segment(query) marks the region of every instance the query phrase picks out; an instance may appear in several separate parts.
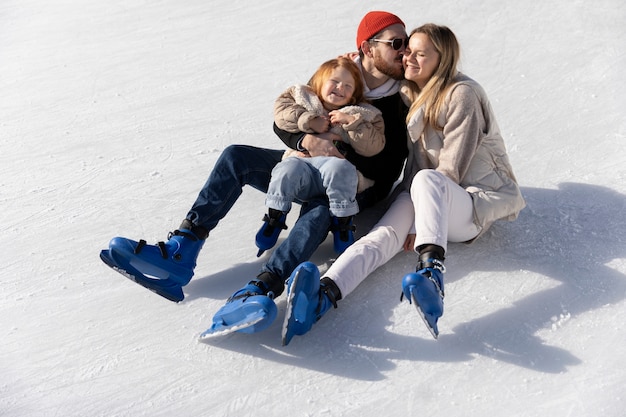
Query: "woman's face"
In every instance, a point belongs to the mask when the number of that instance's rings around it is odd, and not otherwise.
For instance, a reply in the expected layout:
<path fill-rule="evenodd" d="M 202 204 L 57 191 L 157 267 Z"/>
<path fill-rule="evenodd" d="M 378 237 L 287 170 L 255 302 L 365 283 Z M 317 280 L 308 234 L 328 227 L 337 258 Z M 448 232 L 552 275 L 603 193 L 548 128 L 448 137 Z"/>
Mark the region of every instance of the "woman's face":
<path fill-rule="evenodd" d="M 440 62 L 440 56 L 428 36 L 422 33 L 415 33 L 410 37 L 408 46 L 405 51 L 403 59 L 403 63 L 405 71 L 405 78 L 416 83 L 421 89 L 425 86 L 435 72 Z"/>
<path fill-rule="evenodd" d="M 341 67 L 336 67 L 327 81 L 322 85 L 321 92 L 321 97 L 326 105 L 325 107 L 330 110 L 339 108 L 349 104 L 352 97 L 355 91 L 355 81 L 350 72 L 346 69 Z"/>

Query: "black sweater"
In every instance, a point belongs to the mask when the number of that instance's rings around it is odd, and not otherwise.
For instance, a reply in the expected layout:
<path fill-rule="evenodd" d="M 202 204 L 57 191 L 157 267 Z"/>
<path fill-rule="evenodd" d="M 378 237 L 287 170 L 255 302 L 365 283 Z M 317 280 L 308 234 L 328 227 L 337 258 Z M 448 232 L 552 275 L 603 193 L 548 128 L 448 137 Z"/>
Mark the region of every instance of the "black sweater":
<path fill-rule="evenodd" d="M 381 152 L 371 157 L 365 157 L 358 154 L 347 144 L 343 143 L 342 148 L 347 148 L 346 158 L 355 165 L 358 170 L 366 177 L 375 181 L 374 186 L 365 191 L 374 193 L 374 200 L 379 201 L 388 195 L 394 183 L 399 177 L 408 153 L 406 127 L 405 121 L 408 109 L 398 93 L 390 96 L 374 100 L 370 103 L 381 110 L 385 125 L 385 146 Z M 297 149 L 297 143 L 304 136 L 302 132 L 293 134 L 280 129 L 274 123 L 274 131 L 287 146 L 293 149 Z"/>

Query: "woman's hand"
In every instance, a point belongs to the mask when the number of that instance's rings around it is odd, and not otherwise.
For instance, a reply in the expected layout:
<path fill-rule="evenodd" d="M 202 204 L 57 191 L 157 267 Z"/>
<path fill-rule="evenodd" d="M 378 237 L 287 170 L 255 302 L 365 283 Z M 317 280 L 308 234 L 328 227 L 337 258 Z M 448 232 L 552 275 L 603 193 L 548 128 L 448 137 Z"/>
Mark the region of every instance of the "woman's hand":
<path fill-rule="evenodd" d="M 415 244 L 416 234 L 408 234 L 405 240 L 403 247 L 404 251 L 414 251 L 415 249 Z"/>

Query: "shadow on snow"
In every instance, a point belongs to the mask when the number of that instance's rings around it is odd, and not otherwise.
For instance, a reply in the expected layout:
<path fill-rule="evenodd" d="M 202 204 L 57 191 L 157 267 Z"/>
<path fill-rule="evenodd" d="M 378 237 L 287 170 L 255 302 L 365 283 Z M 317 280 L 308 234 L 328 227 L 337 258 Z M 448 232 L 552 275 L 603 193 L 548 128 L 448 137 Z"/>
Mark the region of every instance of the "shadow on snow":
<path fill-rule="evenodd" d="M 576 183 L 561 183 L 558 189 L 522 188 L 528 204 L 515 222 L 498 222 L 480 239 L 471 245 L 459 244 L 450 245 L 446 262 L 447 313 L 460 304 L 449 305 L 455 298 L 454 290 L 461 280 L 474 279 L 471 272 L 482 272 L 481 276 L 497 277 L 499 272 L 519 282 L 519 272 L 532 273 L 553 281 L 554 286 L 508 302 L 507 307 L 482 315 L 466 315 L 466 320 L 452 328 L 446 328 L 446 313 L 440 321 L 441 336 L 438 341 L 432 340 L 412 307 L 406 303 L 399 307 L 400 282 L 403 275 L 414 268 L 415 258 L 413 254 L 402 253 L 376 271 L 353 293 L 340 303 L 339 309 L 330 311 L 307 335 L 297 337 L 286 347 L 280 346 L 280 334 L 285 306 L 284 295 L 277 299 L 279 315 L 275 323 L 264 332 L 252 335 L 235 334 L 211 341 L 209 345 L 313 370 L 364 380 L 384 380 L 384 372 L 396 367 L 395 361 L 434 361 L 443 363 L 468 361 L 479 355 L 541 372 L 558 373 L 582 362 L 565 349 L 545 344 L 537 333 L 550 327 L 555 318 L 564 314 L 570 319 L 610 304 L 621 302 L 626 294 L 626 275 L 606 265 L 612 260 L 626 257 L 626 197 L 606 187 Z M 228 285 L 215 276 L 202 278 L 186 290 L 207 292 L 227 298 L 242 282 L 233 283 L 233 276 L 255 276 L 259 264 L 237 265 L 234 271 L 227 271 Z M 414 315 L 416 337 L 395 333 L 392 317 L 396 308 L 403 308 L 402 314 Z M 325 263 L 331 254 L 325 243 L 311 259 L 318 264 Z M 476 294 L 472 302 L 480 303 L 482 294 Z M 491 287 L 488 296 L 501 291 Z M 503 285 L 499 279 L 494 285 Z M 472 312 L 466 304 L 463 309 Z M 504 294 L 511 289 L 502 288 Z"/>

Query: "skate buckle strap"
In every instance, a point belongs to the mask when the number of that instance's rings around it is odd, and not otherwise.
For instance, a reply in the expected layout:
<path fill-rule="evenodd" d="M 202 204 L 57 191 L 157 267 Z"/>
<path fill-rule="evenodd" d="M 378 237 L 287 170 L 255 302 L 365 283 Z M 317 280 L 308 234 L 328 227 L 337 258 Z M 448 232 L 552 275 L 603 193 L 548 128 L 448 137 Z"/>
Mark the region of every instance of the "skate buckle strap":
<path fill-rule="evenodd" d="M 165 244 L 165 242 L 161 241 L 157 243 L 157 244 L 161 253 L 161 256 L 165 259 L 167 259 L 168 256 Z"/>
<path fill-rule="evenodd" d="M 138 243 L 136 248 L 134 250 L 134 254 L 139 254 L 141 250 L 145 247 L 147 243 L 145 240 L 141 239 Z"/>
<path fill-rule="evenodd" d="M 240 299 L 246 299 L 253 296 L 264 295 L 271 299 L 275 299 L 275 295 L 273 291 L 268 291 L 264 288 L 264 284 L 260 281 L 252 281 L 248 283 L 258 287 L 261 291 L 261 293 L 254 292 L 250 290 L 240 293 L 241 294 L 236 293 L 227 299 L 227 303 Z"/>
<path fill-rule="evenodd" d="M 346 232 L 350 231 L 354 232 L 356 231 L 356 227 L 357 226 L 352 223 L 340 223 L 336 224 L 332 224 L 330 228 L 331 231 Z"/>
<path fill-rule="evenodd" d="M 421 260 L 417 263 L 417 267 L 415 268 L 415 272 L 425 271 L 422 275 L 426 277 L 430 281 L 434 284 L 437 292 L 443 301 L 445 294 L 441 288 L 438 281 L 434 278 L 431 271 L 435 269 L 442 272 L 442 274 L 446 272 L 446 268 L 443 264 L 439 259 L 430 259 L 426 261 Z M 400 301 L 404 300 L 404 292 L 400 294 Z"/>
<path fill-rule="evenodd" d="M 421 274 L 433 283 L 441 299 L 444 299 L 445 295 L 444 291 L 442 290 L 440 285 L 438 281 L 433 277 L 431 272 L 434 268 L 423 268 L 419 270 L 425 270 L 425 272 Z M 400 301 L 402 302 L 404 298 L 404 292 L 401 292 Z"/>
<path fill-rule="evenodd" d="M 168 232 L 168 241 L 174 236 L 182 236 L 189 239 L 193 241 L 198 241 L 199 239 L 193 233 L 179 230 L 175 230 L 174 232 Z M 167 259 L 168 257 L 166 243 L 160 240 L 157 244 L 163 259 Z M 140 240 L 135 252 L 137 254 L 146 244 L 145 240 Z M 180 253 L 176 257 L 180 258 Z"/>
<path fill-rule="evenodd" d="M 250 297 L 255 296 L 266 296 L 271 299 L 274 299 L 274 294 L 273 292 L 269 292 L 266 294 L 261 294 L 250 291 L 246 291 L 246 292 L 239 294 L 234 295 L 230 297 L 227 299 L 227 303 L 243 298 L 244 300 Z"/>
<path fill-rule="evenodd" d="M 319 314 L 321 311 L 323 296 L 326 295 L 329 299 L 329 300 L 335 309 L 338 308 L 337 304 L 337 300 L 335 296 L 328 286 L 324 285 L 322 285 L 319 292 L 319 300 L 318 305 L 316 309 L 316 314 Z"/>
<path fill-rule="evenodd" d="M 280 228 L 281 230 L 285 230 L 288 228 L 286 224 L 280 221 L 280 219 L 278 218 L 271 217 L 267 214 L 265 214 L 262 220 L 267 223 L 269 227 L 276 228 Z"/>
<path fill-rule="evenodd" d="M 172 238 L 172 236 L 183 236 L 183 237 L 191 239 L 193 241 L 197 241 L 200 239 L 192 232 L 183 231 L 179 230 L 175 230 L 174 232 L 169 232 L 168 235 L 168 240 Z"/>
<path fill-rule="evenodd" d="M 434 284 L 438 292 L 440 297 L 443 299 L 445 295 L 443 290 L 442 290 L 438 281 L 434 278 L 433 277 L 431 273 L 430 272 L 427 276 L 430 281 Z"/>
<path fill-rule="evenodd" d="M 227 303 L 240 299 L 246 299 L 252 296 L 259 295 L 259 294 L 251 292 L 252 291 L 247 291 L 240 294 L 236 294 L 232 296 L 227 299 Z"/>
<path fill-rule="evenodd" d="M 441 287 L 439 282 L 433 277 L 432 270 L 438 270 L 442 273 L 446 273 L 446 268 L 441 260 L 434 258 L 432 258 L 425 261 L 419 260 L 416 268 L 416 272 L 419 272 L 421 270 L 426 270 L 425 276 L 434 284 L 439 294 L 442 299 L 444 298 L 445 294 Z"/>
<path fill-rule="evenodd" d="M 446 268 L 441 260 L 432 258 L 434 259 L 429 259 L 425 261 L 421 260 L 419 260 L 416 268 L 416 272 L 418 272 L 423 269 L 431 268 L 432 269 L 436 269 L 444 273 L 446 272 Z"/>

